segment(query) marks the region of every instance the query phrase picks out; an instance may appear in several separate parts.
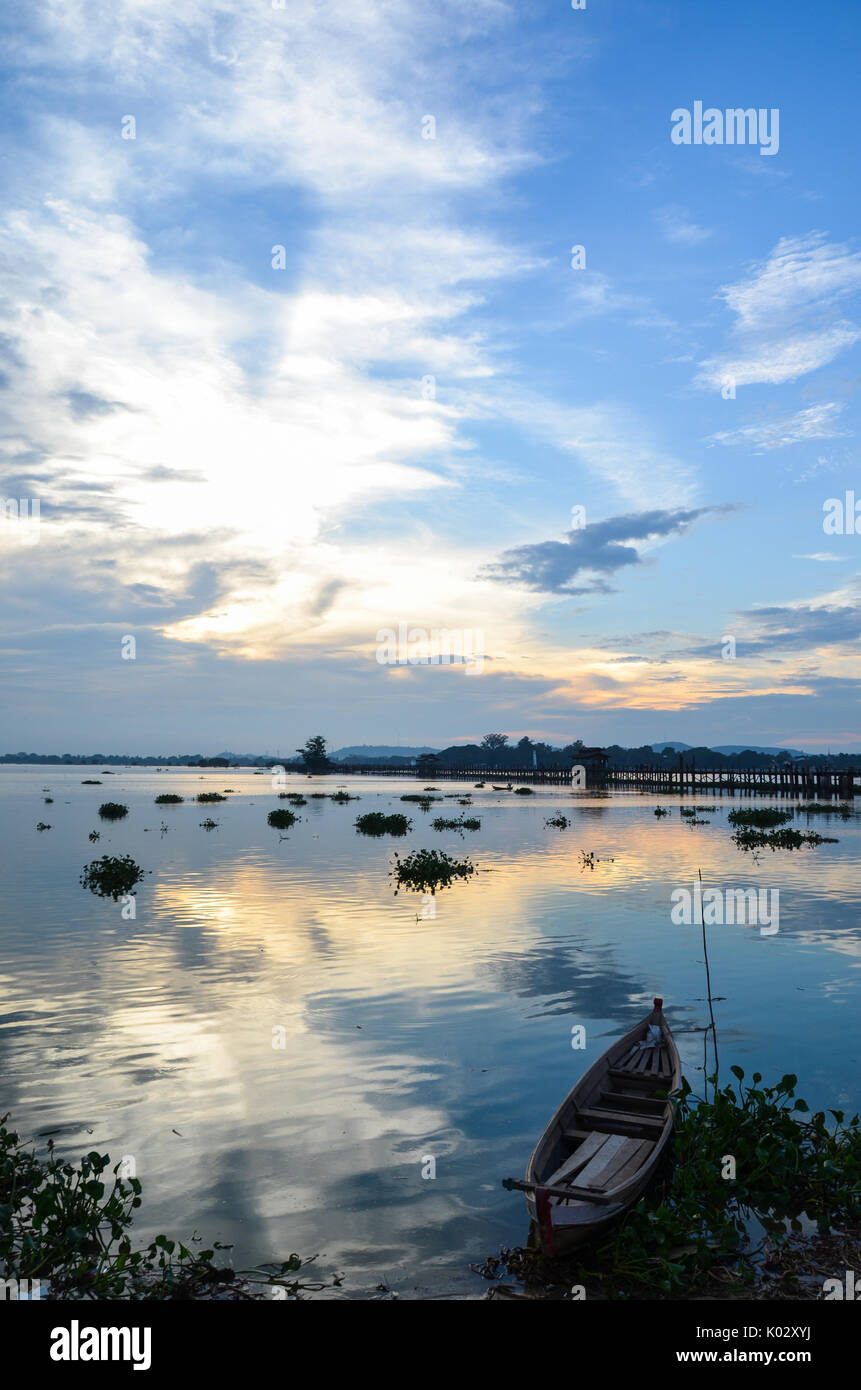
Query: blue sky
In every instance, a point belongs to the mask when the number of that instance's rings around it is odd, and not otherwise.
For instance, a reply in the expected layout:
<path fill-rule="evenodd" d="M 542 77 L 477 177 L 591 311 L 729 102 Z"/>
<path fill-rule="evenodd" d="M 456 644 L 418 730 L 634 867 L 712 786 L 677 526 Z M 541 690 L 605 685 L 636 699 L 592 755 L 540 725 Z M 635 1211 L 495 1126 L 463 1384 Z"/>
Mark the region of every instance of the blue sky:
<path fill-rule="evenodd" d="M 266 3 L 67 0 L 6 10 L 0 376 L 4 397 L 2 497 L 40 501 L 40 524 L 0 521 L 5 749 L 147 751 L 289 748 L 319 729 L 333 742 L 450 743 L 498 729 L 559 742 L 746 742 L 857 750 L 859 534 L 823 531 L 824 504 L 861 487 L 856 457 L 861 278 L 855 94 L 861 21 L 855 4 L 588 1 L 585 11 L 557 4 Z M 672 111 L 694 105 L 779 111 L 779 146 L 672 143 Z M 455 633 L 481 663 L 380 664 L 378 632 L 399 625 Z"/>

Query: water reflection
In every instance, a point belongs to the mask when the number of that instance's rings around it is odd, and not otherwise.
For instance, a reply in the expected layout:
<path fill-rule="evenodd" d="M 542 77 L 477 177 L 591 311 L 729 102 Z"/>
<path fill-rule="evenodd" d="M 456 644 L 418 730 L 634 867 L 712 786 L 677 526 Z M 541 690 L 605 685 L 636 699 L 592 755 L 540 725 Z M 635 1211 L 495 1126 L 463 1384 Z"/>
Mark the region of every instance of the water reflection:
<path fill-rule="evenodd" d="M 520 1170 L 550 1112 L 586 1064 L 662 993 L 689 1076 L 696 1082 L 707 1015 L 699 929 L 670 923 L 671 892 L 702 874 L 707 885 L 780 889 L 780 934 L 766 940 L 744 925 L 713 928 L 709 946 L 723 1061 L 770 1072 L 796 1071 L 809 1103 L 858 1105 L 859 822 L 830 821 L 841 843 L 753 861 L 731 845 L 725 798 L 706 826 L 690 828 L 678 814 L 655 818 L 656 798 L 622 794 L 593 799 L 549 789 L 527 799 L 470 789 L 482 826 L 468 844 L 481 873 L 435 895 L 435 917 L 422 917 L 422 895 L 393 892 L 392 851 L 434 847 L 462 857 L 461 837 L 429 828 L 432 815 L 416 811 L 406 840 L 367 840 L 352 828 L 357 813 L 400 810 L 401 782 L 354 780 L 350 806 L 310 799 L 284 841 L 265 822 L 277 799 L 266 778 L 130 771 L 113 778 L 111 795 L 131 806 L 126 821 L 104 827 L 99 853 L 129 854 L 149 872 L 138 888 L 134 920 L 123 920 L 120 903 L 95 899 L 77 884 L 103 789 L 81 786 L 81 770 L 4 770 L 0 787 L 7 855 L 2 903 L 0 1054 L 5 1082 L 2 1102 L 25 1132 L 59 1129 L 61 1147 L 135 1154 L 146 1197 L 141 1235 L 160 1229 L 234 1242 L 236 1265 L 320 1250 L 322 1263 L 348 1275 L 338 1297 L 369 1293 L 383 1279 L 402 1293 L 481 1293 L 467 1265 L 497 1246 L 524 1240 L 522 1204 L 499 1189 L 500 1177 Z M 153 797 L 166 789 L 193 798 L 202 785 L 235 787 L 212 833 L 201 830 L 199 806 L 154 807 Z M 52 832 L 37 833 L 43 781 L 53 786 Z M 573 821 L 563 832 L 543 824 L 559 808 Z M 570 1048 L 574 1024 L 586 1027 L 586 1052 Z M 436 1178 L 420 1176 L 427 1155 L 436 1158 Z M 584 870 L 581 851 L 598 861 Z M 309 790 L 298 778 L 285 790 Z"/>

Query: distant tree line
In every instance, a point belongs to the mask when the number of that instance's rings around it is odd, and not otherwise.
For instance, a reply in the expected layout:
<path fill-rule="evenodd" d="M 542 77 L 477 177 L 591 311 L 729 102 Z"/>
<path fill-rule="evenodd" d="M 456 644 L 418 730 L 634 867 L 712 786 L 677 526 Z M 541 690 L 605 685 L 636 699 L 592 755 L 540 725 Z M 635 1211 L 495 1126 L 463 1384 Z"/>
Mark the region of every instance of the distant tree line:
<path fill-rule="evenodd" d="M 720 753 L 703 746 L 678 752 L 670 748 L 657 753 L 649 744 L 638 747 L 608 746 L 599 750 L 587 748 L 579 738 L 560 748 L 524 737 L 512 744 L 505 733 L 485 734 L 480 743 L 458 744 L 416 759 L 393 757 L 362 759 L 354 755 L 336 763 L 328 754 L 326 740 L 322 735 L 311 736 L 297 752 L 298 757 L 283 764 L 310 773 L 345 770 L 355 763 L 388 767 L 426 766 L 430 773 L 435 768 L 483 768 L 512 771 L 534 767 L 547 770 L 566 769 L 600 751 L 607 757 L 609 768 L 678 768 L 680 761 L 685 769 L 777 769 L 792 760 L 789 755 L 760 753 L 749 750 L 734 754 Z M 271 767 L 276 761 L 271 755 L 244 754 L 233 757 L 209 757 L 199 753 L 157 756 L 102 754 L 38 754 L 21 752 L 0 755 L 0 763 L 60 765 L 67 764 L 212 767 L 249 766 Z M 861 765 L 861 754 L 807 754 L 803 760 L 808 765 L 839 769 Z"/>

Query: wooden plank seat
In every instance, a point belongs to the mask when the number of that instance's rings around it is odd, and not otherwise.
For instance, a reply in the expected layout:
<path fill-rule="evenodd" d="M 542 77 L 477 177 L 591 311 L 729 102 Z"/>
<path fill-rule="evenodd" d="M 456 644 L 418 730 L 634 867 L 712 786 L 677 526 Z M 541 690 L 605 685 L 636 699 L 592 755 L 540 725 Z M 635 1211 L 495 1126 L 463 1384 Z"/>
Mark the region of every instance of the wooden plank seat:
<path fill-rule="evenodd" d="M 664 1124 L 664 1117 L 626 1114 L 607 1108 L 591 1107 L 577 1112 L 576 1121 L 578 1127 L 586 1127 L 594 1131 L 640 1138 L 654 1138 L 661 1134 Z"/>
<path fill-rule="evenodd" d="M 672 1069 L 668 1048 L 664 1045 L 641 1049 L 639 1042 L 619 1059 L 612 1070 L 635 1075 L 672 1075 Z"/>
<path fill-rule="evenodd" d="M 607 1108 L 638 1115 L 651 1115 L 662 1116 L 667 1102 L 644 1095 L 639 1096 L 617 1091 L 612 1091 L 601 1090 L 598 1103 L 601 1108 Z"/>
<path fill-rule="evenodd" d="M 558 1189 L 554 1201 L 565 1200 L 557 1195 L 560 1185 L 564 1186 L 566 1195 L 575 1200 L 588 1199 L 590 1193 L 598 1195 L 615 1185 L 630 1173 L 636 1171 L 654 1147 L 654 1142 L 617 1134 L 603 1135 L 591 1135 L 597 1145 L 589 1157 L 584 1159 L 575 1185 L 567 1186 L 560 1170 L 554 1173 L 546 1186 Z"/>

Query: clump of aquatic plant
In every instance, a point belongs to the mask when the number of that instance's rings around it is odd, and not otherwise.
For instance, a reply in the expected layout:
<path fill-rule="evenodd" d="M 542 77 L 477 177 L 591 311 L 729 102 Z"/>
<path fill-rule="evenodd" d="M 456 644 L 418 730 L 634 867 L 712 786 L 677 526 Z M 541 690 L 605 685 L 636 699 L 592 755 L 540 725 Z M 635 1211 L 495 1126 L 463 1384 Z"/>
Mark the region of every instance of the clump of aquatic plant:
<path fill-rule="evenodd" d="M 299 819 L 291 810 L 285 809 L 276 809 L 269 812 L 267 819 L 269 825 L 274 828 L 279 829 L 288 829 Z"/>
<path fill-rule="evenodd" d="M 421 810 L 425 812 L 429 811 L 431 804 L 435 801 L 441 800 L 441 798 L 416 794 L 406 794 L 399 797 L 402 802 L 414 803 L 418 805 Z"/>
<path fill-rule="evenodd" d="M 102 819 L 111 820 L 123 819 L 128 813 L 128 807 L 122 803 L 112 802 L 106 802 L 101 804 L 98 810 L 98 814 Z"/>
<path fill-rule="evenodd" d="M 435 850 L 416 850 L 402 859 L 396 853 L 394 857 L 395 868 L 390 872 L 397 882 L 396 894 L 401 886 L 417 892 L 429 892 L 434 895 L 438 888 L 450 886 L 456 879 L 466 879 L 476 872 L 475 866 L 468 860 L 455 860 L 444 852 Z"/>
<path fill-rule="evenodd" d="M 485 785 L 484 781 L 474 784 L 476 790 L 477 789 L 484 789 Z"/>
<path fill-rule="evenodd" d="M 200 828 L 204 828 L 205 830 L 209 831 L 218 827 L 218 822 L 210 817 L 208 817 L 200 823 Z"/>
<path fill-rule="evenodd" d="M 102 785 L 101 780 L 89 779 L 83 779 L 81 785 Z"/>
<path fill-rule="evenodd" d="M 467 830 L 476 831 L 481 828 L 481 819 L 474 817 L 461 817 L 453 818 L 438 817 L 432 821 L 432 828 L 436 831 L 454 830 L 459 831 Z"/>
<path fill-rule="evenodd" d="M 109 897 L 116 901 L 119 897 L 133 892 L 135 886 L 144 876 L 144 870 L 129 856 L 104 856 L 100 859 L 93 861 L 85 866 L 80 876 L 80 884 L 98 896 Z"/>
<path fill-rule="evenodd" d="M 572 824 L 571 820 L 560 811 L 557 811 L 554 816 L 550 817 L 545 820 L 545 827 L 550 827 L 562 829 L 568 828 Z"/>
<path fill-rule="evenodd" d="M 359 833 L 371 836 L 380 836 L 385 835 L 402 836 L 408 833 L 412 826 L 412 821 L 404 815 L 399 813 L 388 815 L 381 812 L 371 812 L 358 817 L 354 824 Z"/>
<path fill-rule="evenodd" d="M 44 797 L 43 800 L 44 804 L 54 804 L 54 798 L 50 797 Z"/>
<path fill-rule="evenodd" d="M 534 793 L 532 788 L 527 786 L 521 786 L 516 788 L 515 789 L 514 794 L 523 796 L 526 795 L 533 795 Z"/>
<path fill-rule="evenodd" d="M 842 819 L 847 820 L 852 816 L 852 808 L 848 802 L 842 802 L 837 804 L 821 802 L 806 802 L 795 808 L 796 815 L 807 814 L 833 814 L 840 815 Z"/>
<path fill-rule="evenodd" d="M 164 793 L 157 796 L 155 799 L 155 805 L 176 805 L 184 802 L 184 798 L 177 794 Z"/>
<path fill-rule="evenodd" d="M 642 1198 L 604 1242 L 567 1260 L 550 1262 L 537 1255 L 529 1272 L 551 1282 L 598 1287 L 611 1298 L 628 1294 L 672 1296 L 702 1288 L 717 1273 L 723 1287 L 753 1282 L 756 1266 L 749 1232 L 758 1223 L 775 1246 L 785 1245 L 802 1227 L 803 1217 L 821 1232 L 856 1227 L 861 1217 L 861 1130 L 857 1114 L 847 1120 L 843 1110 L 810 1112 L 805 1100 L 795 1098 L 796 1076 L 787 1073 L 775 1086 L 763 1087 L 761 1074 L 755 1071 L 747 1087 L 743 1070 L 735 1065 L 730 1069 L 738 1084 L 718 1089 L 716 1076 L 707 1078 L 714 1088 L 711 1100 L 695 1098 L 686 1079 L 672 1097 L 675 1113 L 673 1162 L 664 1179 Z M 733 1175 L 727 1176 L 727 1156 L 734 1160 Z"/>
<path fill-rule="evenodd" d="M 307 805 L 307 799 L 303 796 L 297 793 L 282 793 L 279 793 L 279 799 L 284 799 L 294 806 L 303 806 Z"/>
<path fill-rule="evenodd" d="M 339 791 L 333 794 L 330 799 L 337 804 L 343 804 L 360 799 L 358 796 L 352 796 L 346 791 L 339 790 Z"/>
<path fill-rule="evenodd" d="M 466 806 L 470 806 L 472 804 L 471 799 L 469 795 L 465 797 L 461 797 L 455 798 L 457 800 L 457 804 Z"/>
<path fill-rule="evenodd" d="M 96 831 L 91 831 L 88 836 L 88 838 L 91 842 L 95 842 L 100 840 L 100 832 Z"/>
<path fill-rule="evenodd" d="M 785 824 L 792 819 L 792 811 L 787 811 L 774 808 L 741 808 L 729 811 L 728 822 L 733 825 L 755 827 L 765 829 Z"/>
<path fill-rule="evenodd" d="M 603 862 L 615 862 L 613 858 L 604 859 L 597 857 L 594 851 L 586 851 L 580 850 L 580 861 L 582 869 L 588 867 L 593 870 L 599 864 Z"/>
<path fill-rule="evenodd" d="M 43 831 L 50 830 L 52 826 L 41 821 L 36 824 L 37 831 Z"/>
<path fill-rule="evenodd" d="M 145 1247 L 133 1249 L 130 1232 L 135 1212 L 143 1205 L 141 1180 L 124 1174 L 122 1161 L 112 1166 L 110 1156 L 92 1150 L 75 1164 L 55 1155 L 52 1140 L 48 1140 L 46 1157 L 40 1157 L 7 1126 L 8 1115 L 0 1116 L 0 1270 L 4 1278 L 47 1282 L 50 1299 L 87 1300 L 202 1300 L 215 1296 L 254 1297 L 254 1287 L 280 1285 L 294 1298 L 304 1289 L 321 1289 L 322 1283 L 309 1284 L 296 1277 L 309 1262 L 292 1253 L 287 1261 L 237 1272 L 214 1264 L 215 1251 L 230 1248 L 215 1242 L 213 1248 L 193 1251 L 183 1243 L 160 1234 Z"/>
<path fill-rule="evenodd" d="M 687 819 L 686 824 L 691 827 L 710 824 L 711 822 L 704 818 L 693 815 Z"/>
<path fill-rule="evenodd" d="M 654 815 L 659 818 L 669 816 L 670 812 L 668 808 L 658 806 L 654 810 Z"/>
<path fill-rule="evenodd" d="M 323 793 L 320 792 L 316 793 L 309 793 L 309 796 L 313 799 L 328 799 L 329 795 L 328 793 Z"/>
<path fill-rule="evenodd" d="M 196 795 L 196 801 L 201 804 L 211 804 L 225 801 L 227 799 L 224 795 L 214 792 L 203 792 Z"/>
<path fill-rule="evenodd" d="M 424 788 L 424 792 L 431 792 L 441 790 L 434 786 L 428 786 Z"/>
<path fill-rule="evenodd" d="M 802 832 L 792 828 L 783 828 L 770 831 L 758 830 L 751 827 L 743 827 L 731 837 L 738 848 L 747 851 L 768 848 L 773 851 L 779 849 L 796 850 L 806 845 L 817 846 L 826 843 L 840 843 L 836 838 L 822 836 L 815 832 Z"/>

